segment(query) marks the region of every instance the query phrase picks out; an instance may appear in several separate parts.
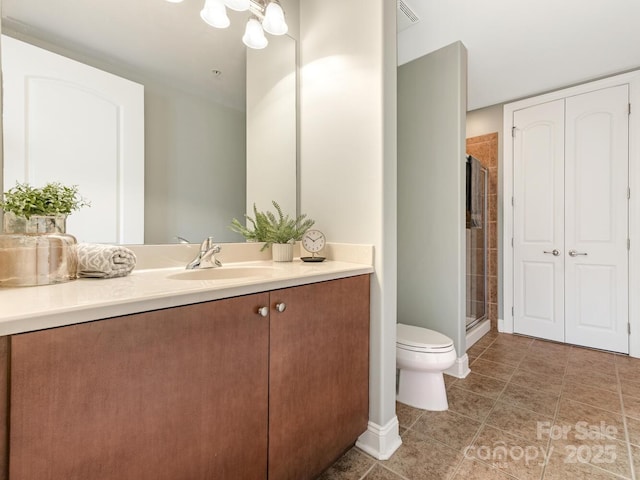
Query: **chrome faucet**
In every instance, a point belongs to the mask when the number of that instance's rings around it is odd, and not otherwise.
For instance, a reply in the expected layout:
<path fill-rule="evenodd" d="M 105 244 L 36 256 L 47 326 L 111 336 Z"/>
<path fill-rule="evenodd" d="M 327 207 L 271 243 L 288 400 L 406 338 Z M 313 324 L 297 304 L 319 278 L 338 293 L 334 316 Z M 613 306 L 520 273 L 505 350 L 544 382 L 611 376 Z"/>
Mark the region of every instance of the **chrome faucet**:
<path fill-rule="evenodd" d="M 186 269 L 201 269 L 221 267 L 222 265 L 220 261 L 214 256 L 221 251 L 221 246 L 214 244 L 213 237 L 207 237 L 201 244 L 199 253 L 192 261 L 187 264 Z"/>

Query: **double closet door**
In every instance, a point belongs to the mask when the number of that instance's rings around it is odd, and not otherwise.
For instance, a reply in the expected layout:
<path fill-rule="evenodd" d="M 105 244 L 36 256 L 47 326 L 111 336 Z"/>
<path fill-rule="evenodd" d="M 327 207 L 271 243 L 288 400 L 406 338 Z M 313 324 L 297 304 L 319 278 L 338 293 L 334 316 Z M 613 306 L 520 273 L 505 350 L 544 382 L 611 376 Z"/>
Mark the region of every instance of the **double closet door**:
<path fill-rule="evenodd" d="M 628 253 L 629 85 L 620 85 L 529 107 L 514 112 L 514 209 L 514 332 L 556 341 L 627 353 L 629 345 L 628 322 Z"/>

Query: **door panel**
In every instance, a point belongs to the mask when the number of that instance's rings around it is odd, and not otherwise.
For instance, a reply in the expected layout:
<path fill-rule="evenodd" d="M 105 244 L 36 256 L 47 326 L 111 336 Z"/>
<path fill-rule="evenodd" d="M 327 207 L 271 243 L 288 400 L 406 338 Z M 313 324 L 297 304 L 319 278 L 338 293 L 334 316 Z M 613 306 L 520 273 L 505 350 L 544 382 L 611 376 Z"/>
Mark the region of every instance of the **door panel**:
<path fill-rule="evenodd" d="M 627 248 L 628 228 L 628 110 L 629 96 L 627 84 L 572 97 L 566 99 L 566 137 L 567 145 L 565 157 L 565 273 L 566 283 L 565 308 L 566 342 L 624 353 L 628 353 L 628 252 Z M 569 256 L 570 251 L 578 252 L 576 256 Z"/>
<path fill-rule="evenodd" d="M 514 113 L 514 124 L 517 128 L 514 143 L 514 332 L 557 341 L 564 341 L 564 280 L 562 267 L 564 236 L 563 230 L 564 190 L 564 100 L 534 106 Z"/>

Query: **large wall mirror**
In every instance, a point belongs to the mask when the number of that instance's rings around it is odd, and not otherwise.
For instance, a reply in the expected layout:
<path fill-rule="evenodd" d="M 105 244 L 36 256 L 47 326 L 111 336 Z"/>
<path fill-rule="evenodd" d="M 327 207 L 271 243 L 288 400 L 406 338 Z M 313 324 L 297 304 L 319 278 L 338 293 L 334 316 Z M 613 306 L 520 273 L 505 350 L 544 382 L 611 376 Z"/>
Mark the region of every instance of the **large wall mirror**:
<path fill-rule="evenodd" d="M 144 85 L 144 242 L 150 244 L 175 243 L 180 236 L 195 244 L 211 234 L 220 242 L 243 240 L 227 228 L 232 218 L 240 218 L 255 202 L 260 209 L 269 209 L 271 199 L 276 200 L 294 215 L 296 207 L 297 71 L 297 1 L 282 1 L 290 28 L 290 36 L 268 36 L 269 44 L 263 51 L 247 50 L 241 39 L 249 13 L 229 11 L 231 26 L 226 29 L 214 29 L 201 20 L 200 13 L 205 0 L 184 0 L 181 4 L 162 0 L 1 0 L 3 34 Z M 80 184 L 81 192 L 91 200 L 92 191 L 83 191 Z"/>

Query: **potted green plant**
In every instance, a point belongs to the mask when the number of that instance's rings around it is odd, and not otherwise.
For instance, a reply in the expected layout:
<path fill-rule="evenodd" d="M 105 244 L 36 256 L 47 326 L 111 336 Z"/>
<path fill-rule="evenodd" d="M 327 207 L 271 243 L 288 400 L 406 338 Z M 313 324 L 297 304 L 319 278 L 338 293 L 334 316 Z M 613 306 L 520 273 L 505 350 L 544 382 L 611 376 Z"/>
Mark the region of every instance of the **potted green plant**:
<path fill-rule="evenodd" d="M 255 218 L 245 215 L 249 225 L 244 225 L 234 218 L 229 228 L 233 231 L 242 235 L 249 241 L 264 242 L 261 251 L 271 246 L 274 261 L 293 261 L 293 244 L 301 239 L 305 232 L 316 222 L 312 219 L 308 219 L 306 214 L 302 214 L 295 218 L 285 215 L 277 202 L 272 200 L 276 212 L 258 212 L 256 205 L 253 206 Z"/>
<path fill-rule="evenodd" d="M 37 188 L 25 183 L 19 184 L 5 192 L 0 202 L 0 206 L 4 211 L 3 233 L 0 237 L 0 287 L 45 285 L 69 281 L 77 278 L 77 263 L 76 238 L 66 233 L 66 216 L 89 203 L 79 195 L 77 186 L 65 186 L 58 183 L 50 183 L 41 188 Z"/>
<path fill-rule="evenodd" d="M 74 211 L 91 204 L 80 195 L 77 186 L 65 186 L 57 182 L 51 182 L 40 188 L 34 187 L 26 183 L 17 183 L 16 186 L 4 193 L 4 199 L 0 201 L 0 206 L 4 211 L 4 233 L 66 233 L 66 217 Z"/>

